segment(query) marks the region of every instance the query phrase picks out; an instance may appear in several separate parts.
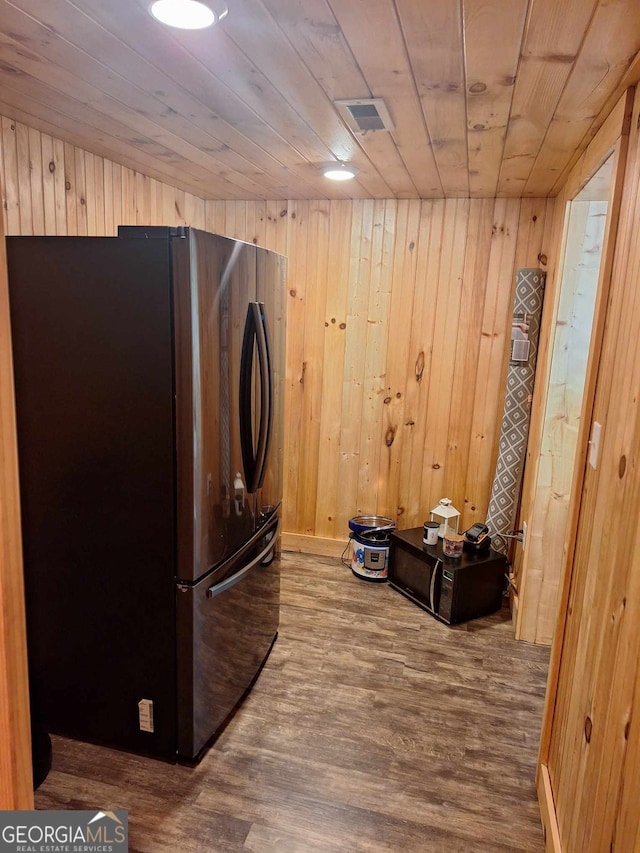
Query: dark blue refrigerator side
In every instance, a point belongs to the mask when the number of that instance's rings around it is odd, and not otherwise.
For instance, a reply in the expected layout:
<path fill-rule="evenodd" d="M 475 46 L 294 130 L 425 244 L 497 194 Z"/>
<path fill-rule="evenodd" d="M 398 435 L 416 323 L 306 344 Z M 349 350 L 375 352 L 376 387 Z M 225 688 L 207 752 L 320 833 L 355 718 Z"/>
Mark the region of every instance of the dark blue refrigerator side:
<path fill-rule="evenodd" d="M 121 245 L 116 238 L 24 238 L 7 238 L 9 283 L 16 398 L 29 664 L 48 730 L 169 758 L 175 743 L 175 679 L 174 622 L 175 480 L 171 300 L 171 263 L 168 244 Z M 140 730 L 137 702 L 148 696 L 156 696 L 153 734 Z"/>
<path fill-rule="evenodd" d="M 276 636 L 279 610 L 279 524 L 284 338 L 284 296 L 271 293 L 284 285 L 284 259 L 273 255 L 274 276 L 268 281 L 259 272 L 262 249 L 191 229 L 122 228 L 119 238 L 8 238 L 7 246 L 15 371 L 29 657 L 49 730 L 167 759 L 196 757 L 241 700 L 255 678 Z"/>

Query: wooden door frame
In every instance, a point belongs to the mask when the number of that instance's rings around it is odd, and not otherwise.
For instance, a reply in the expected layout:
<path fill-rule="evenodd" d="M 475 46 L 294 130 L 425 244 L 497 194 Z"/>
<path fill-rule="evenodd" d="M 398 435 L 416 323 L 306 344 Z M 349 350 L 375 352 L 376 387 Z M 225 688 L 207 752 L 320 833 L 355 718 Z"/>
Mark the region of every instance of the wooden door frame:
<path fill-rule="evenodd" d="M 33 793 L 25 615 L 16 428 L 6 255 L 3 216 L 0 217 L 0 544 L 0 810 L 33 809 Z"/>
<path fill-rule="evenodd" d="M 609 156 L 614 156 L 607 222 L 604 238 L 591 340 L 577 442 L 564 547 L 556 624 L 550 660 L 539 752 L 536 782 L 548 853 L 561 853 L 561 843 L 548 764 L 571 588 L 573 563 L 581 505 L 582 489 L 587 459 L 600 356 L 602 348 L 623 188 L 635 91 L 630 87 L 622 97 L 569 175 L 559 197 L 562 204 L 557 216 L 562 216 L 563 239 L 559 243 L 557 261 L 556 295 L 560 292 L 566 224 L 566 205 L 576 197 Z M 547 347 L 547 368 L 550 364 L 552 340 Z"/>

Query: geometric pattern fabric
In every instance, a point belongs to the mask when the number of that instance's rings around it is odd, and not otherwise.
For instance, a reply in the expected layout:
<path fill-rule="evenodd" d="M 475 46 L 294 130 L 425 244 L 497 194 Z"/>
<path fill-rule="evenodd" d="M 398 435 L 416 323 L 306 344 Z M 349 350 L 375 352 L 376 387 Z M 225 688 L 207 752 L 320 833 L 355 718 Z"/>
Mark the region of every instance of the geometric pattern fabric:
<path fill-rule="evenodd" d="M 531 401 L 533 391 L 546 272 L 536 268 L 525 268 L 517 271 L 514 307 L 514 324 L 522 316 L 528 325 L 529 351 L 527 361 L 509 361 L 505 402 L 501 425 L 498 458 L 486 522 L 492 539 L 492 548 L 506 554 L 508 542 L 504 535 L 514 531 L 529 429 Z"/>

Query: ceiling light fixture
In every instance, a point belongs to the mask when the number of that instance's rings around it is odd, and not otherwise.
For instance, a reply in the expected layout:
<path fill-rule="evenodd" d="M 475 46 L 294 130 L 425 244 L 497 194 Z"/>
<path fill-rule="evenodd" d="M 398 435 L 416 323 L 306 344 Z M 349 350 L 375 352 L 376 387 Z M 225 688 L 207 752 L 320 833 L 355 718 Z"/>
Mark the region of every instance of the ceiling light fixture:
<path fill-rule="evenodd" d="M 211 26 L 226 16 L 228 8 L 224 0 L 217 0 L 213 3 L 204 3 L 197 0 L 156 0 L 149 8 L 151 15 L 165 25 L 182 29 L 201 29 Z"/>
<path fill-rule="evenodd" d="M 359 170 L 355 167 L 349 164 L 340 162 L 338 163 L 329 163 L 321 166 L 320 171 L 323 176 L 334 181 L 345 181 L 355 178 Z"/>

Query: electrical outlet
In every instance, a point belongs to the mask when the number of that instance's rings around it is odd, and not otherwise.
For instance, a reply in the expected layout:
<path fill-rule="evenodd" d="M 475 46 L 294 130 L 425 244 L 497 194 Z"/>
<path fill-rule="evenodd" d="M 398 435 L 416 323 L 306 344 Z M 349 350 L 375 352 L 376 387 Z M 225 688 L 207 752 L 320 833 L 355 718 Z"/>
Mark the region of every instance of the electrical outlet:
<path fill-rule="evenodd" d="M 521 542 L 523 550 L 524 550 L 526 545 L 527 529 L 527 525 L 525 521 L 523 521 L 522 526 L 522 538 Z"/>

